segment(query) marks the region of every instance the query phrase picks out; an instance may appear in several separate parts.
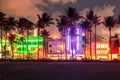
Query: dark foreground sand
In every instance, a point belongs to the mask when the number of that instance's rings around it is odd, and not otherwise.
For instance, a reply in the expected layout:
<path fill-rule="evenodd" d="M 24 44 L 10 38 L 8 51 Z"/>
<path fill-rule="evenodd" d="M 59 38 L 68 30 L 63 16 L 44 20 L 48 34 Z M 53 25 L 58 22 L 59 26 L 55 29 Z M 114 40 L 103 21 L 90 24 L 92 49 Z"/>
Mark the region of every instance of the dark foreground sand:
<path fill-rule="evenodd" d="M 0 62 L 0 80 L 120 80 L 120 63 L 109 63 L 93 62 L 8 62 L 10 63 L 4 62 Z"/>

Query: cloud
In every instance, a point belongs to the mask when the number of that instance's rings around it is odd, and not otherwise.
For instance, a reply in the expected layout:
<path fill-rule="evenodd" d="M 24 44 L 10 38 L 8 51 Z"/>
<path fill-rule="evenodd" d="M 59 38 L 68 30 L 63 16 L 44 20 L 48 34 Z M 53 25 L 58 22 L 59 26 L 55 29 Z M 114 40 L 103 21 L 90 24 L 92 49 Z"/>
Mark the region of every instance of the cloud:
<path fill-rule="evenodd" d="M 30 0 L 34 3 L 32 4 L 43 6 L 48 6 L 48 3 L 44 2 L 44 0 Z"/>
<path fill-rule="evenodd" d="M 36 4 L 34 0 L 34 3 L 33 0 L 0 0 L 0 10 L 7 14 L 7 16 L 14 16 L 18 18 L 19 17 L 24 17 L 34 22 L 35 22 L 37 18 L 36 14 L 40 14 L 43 12 L 37 8 L 35 4 Z"/>
<path fill-rule="evenodd" d="M 60 3 L 60 2 L 64 4 L 68 3 L 69 2 L 74 3 L 78 0 L 47 0 L 50 2 L 54 4 L 56 3 Z"/>
<path fill-rule="evenodd" d="M 108 16 L 112 16 L 116 13 L 114 13 L 115 6 L 113 6 L 109 4 L 110 5 L 104 5 L 103 8 L 97 6 L 93 8 L 94 12 L 98 15 L 100 15 L 102 20 L 103 20 L 104 17 Z"/>

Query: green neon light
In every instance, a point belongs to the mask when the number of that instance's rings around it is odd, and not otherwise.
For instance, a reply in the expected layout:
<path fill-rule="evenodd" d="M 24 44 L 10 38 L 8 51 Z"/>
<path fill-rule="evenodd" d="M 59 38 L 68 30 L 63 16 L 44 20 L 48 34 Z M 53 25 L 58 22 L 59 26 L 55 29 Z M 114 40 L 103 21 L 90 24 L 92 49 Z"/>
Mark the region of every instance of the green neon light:
<path fill-rule="evenodd" d="M 39 48 L 43 48 L 43 41 L 44 41 L 43 37 L 39 37 L 39 39 L 37 36 L 27 37 L 29 38 L 25 37 L 22 41 L 21 39 L 17 34 L 16 38 L 16 42 L 18 42 L 14 44 L 13 42 L 13 46 L 16 46 L 17 50 L 15 51 L 19 54 L 24 54 L 22 53 L 27 54 L 33 54 L 37 51 L 36 50 L 38 47 L 39 45 Z M 5 44 L 11 48 L 10 45 L 9 40 L 2 40 L 2 46 L 6 45 Z M 1 51 L 1 46 L 0 49 Z M 27 49 L 28 46 L 28 51 Z M 11 50 L 10 48 L 9 50 Z M 0 41 L 0 43 L 1 43 L 1 42 Z"/>
<path fill-rule="evenodd" d="M 28 47 L 35 48 L 33 47 L 38 47 L 38 43 L 37 45 L 28 45 Z M 17 48 L 23 47 L 27 47 L 27 45 L 18 45 Z M 42 48 L 44 46 L 40 45 L 39 44 L 39 48 Z"/>
<path fill-rule="evenodd" d="M 4 43 L 9 44 L 9 40 L 2 40 L 2 45 L 6 44 Z M 0 41 L 0 43 L 1 43 L 1 42 Z"/>
<path fill-rule="evenodd" d="M 17 40 L 20 41 L 18 45 L 17 43 L 17 53 L 18 53 L 22 54 L 20 53 L 28 54 L 32 54 L 36 52 L 35 49 L 38 48 L 39 45 L 39 48 L 43 48 L 43 39 L 44 41 L 43 37 L 38 37 L 40 38 L 36 37 L 27 37 L 29 38 L 25 37 L 22 42 L 18 36 Z M 27 49 L 28 46 L 28 51 Z M 39 40 L 39 41 L 38 42 L 38 40 Z"/>

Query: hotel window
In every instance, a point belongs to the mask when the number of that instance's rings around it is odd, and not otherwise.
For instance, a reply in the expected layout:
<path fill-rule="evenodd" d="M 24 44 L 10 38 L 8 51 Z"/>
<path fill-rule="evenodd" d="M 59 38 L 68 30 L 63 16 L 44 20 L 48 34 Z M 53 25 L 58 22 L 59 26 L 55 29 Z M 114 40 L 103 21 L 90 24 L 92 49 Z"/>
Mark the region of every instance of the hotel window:
<path fill-rule="evenodd" d="M 100 43 L 99 45 L 98 43 L 96 48 L 100 48 Z"/>
<path fill-rule="evenodd" d="M 108 44 L 105 44 L 105 48 L 108 48 Z"/>
<path fill-rule="evenodd" d="M 100 54 L 100 50 L 95 51 L 98 53 L 96 54 Z"/>
<path fill-rule="evenodd" d="M 107 52 L 109 51 L 104 51 L 105 54 L 109 53 Z"/>
<path fill-rule="evenodd" d="M 101 48 L 104 48 L 104 44 L 101 44 Z"/>
<path fill-rule="evenodd" d="M 50 47 L 52 47 L 51 43 L 49 46 Z"/>
<path fill-rule="evenodd" d="M 101 50 L 101 54 L 104 54 L 104 52 L 105 51 Z"/>
<path fill-rule="evenodd" d="M 53 50 L 50 50 L 50 54 L 52 51 Z"/>

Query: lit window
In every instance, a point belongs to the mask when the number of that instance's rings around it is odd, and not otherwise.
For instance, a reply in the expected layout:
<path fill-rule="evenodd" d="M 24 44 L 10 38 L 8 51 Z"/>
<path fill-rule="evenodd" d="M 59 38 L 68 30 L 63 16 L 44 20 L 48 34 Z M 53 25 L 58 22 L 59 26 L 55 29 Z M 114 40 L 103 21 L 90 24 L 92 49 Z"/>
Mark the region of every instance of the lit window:
<path fill-rule="evenodd" d="M 95 51 L 98 53 L 96 54 L 100 54 L 100 51 L 99 50 Z"/>
<path fill-rule="evenodd" d="M 100 48 L 100 44 L 97 44 L 97 48 Z"/>
<path fill-rule="evenodd" d="M 105 44 L 105 48 L 108 48 L 108 44 Z"/>
<path fill-rule="evenodd" d="M 101 48 L 104 48 L 104 44 L 101 44 Z"/>

